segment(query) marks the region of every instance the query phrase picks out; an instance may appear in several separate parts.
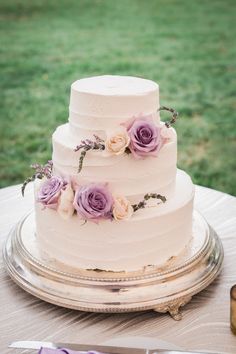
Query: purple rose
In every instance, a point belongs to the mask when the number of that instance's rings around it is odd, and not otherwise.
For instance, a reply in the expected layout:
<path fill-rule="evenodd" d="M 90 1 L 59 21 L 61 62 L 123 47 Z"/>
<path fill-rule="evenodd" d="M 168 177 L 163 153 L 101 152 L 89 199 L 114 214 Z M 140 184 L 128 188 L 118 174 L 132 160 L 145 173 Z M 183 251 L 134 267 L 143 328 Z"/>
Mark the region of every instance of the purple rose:
<path fill-rule="evenodd" d="M 38 192 L 37 201 L 41 203 L 47 207 L 52 209 L 56 209 L 59 198 L 61 194 L 61 190 L 64 189 L 67 183 L 63 178 L 56 176 L 52 176 L 51 178 L 46 180 L 41 186 Z"/>
<path fill-rule="evenodd" d="M 111 193 L 108 188 L 105 184 L 91 184 L 89 185 L 85 185 L 81 187 L 76 191 L 74 200 L 73 205 L 77 212 L 80 217 L 86 220 L 90 219 L 96 222 L 100 219 L 112 219 L 112 214 L 113 198 Z"/>
<path fill-rule="evenodd" d="M 161 136 L 161 128 L 156 125 L 151 117 L 143 117 L 141 118 L 137 118 L 131 121 L 133 122 L 127 124 L 127 131 L 129 135 L 130 141 L 129 148 L 135 158 L 141 158 L 147 156 L 156 156 L 161 147 L 163 142 Z"/>

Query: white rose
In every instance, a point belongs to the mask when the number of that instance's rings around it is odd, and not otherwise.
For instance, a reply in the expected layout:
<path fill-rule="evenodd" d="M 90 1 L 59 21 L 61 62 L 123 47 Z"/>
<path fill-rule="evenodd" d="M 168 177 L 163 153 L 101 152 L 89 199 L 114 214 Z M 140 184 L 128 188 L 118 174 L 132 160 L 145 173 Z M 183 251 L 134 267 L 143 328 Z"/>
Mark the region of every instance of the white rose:
<path fill-rule="evenodd" d="M 65 189 L 61 191 L 61 195 L 58 203 L 58 207 L 57 210 L 60 216 L 64 219 L 68 219 L 73 215 L 74 211 L 73 203 L 74 197 L 74 192 L 70 184 L 68 183 Z"/>
<path fill-rule="evenodd" d="M 133 208 L 130 202 L 125 197 L 121 196 L 114 196 L 113 212 L 113 216 L 115 220 L 129 220 L 133 213 Z"/>
<path fill-rule="evenodd" d="M 115 131 L 107 134 L 107 138 L 105 143 L 105 147 L 107 151 L 111 153 L 116 155 L 120 155 L 124 153 L 126 148 L 129 144 L 130 143 L 130 139 L 128 135 L 127 131 L 124 127 L 120 127 Z"/>
<path fill-rule="evenodd" d="M 172 139 L 173 135 L 173 132 L 172 128 L 168 128 L 165 124 L 161 127 L 161 137 L 168 140 Z"/>

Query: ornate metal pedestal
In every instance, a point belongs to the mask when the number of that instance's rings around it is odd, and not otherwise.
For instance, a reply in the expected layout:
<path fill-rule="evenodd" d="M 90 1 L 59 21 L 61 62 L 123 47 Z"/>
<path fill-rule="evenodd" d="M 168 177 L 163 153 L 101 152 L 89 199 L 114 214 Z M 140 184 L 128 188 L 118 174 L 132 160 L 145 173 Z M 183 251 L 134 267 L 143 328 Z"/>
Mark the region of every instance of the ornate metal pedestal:
<path fill-rule="evenodd" d="M 220 240 L 215 232 L 198 212 L 194 212 L 193 235 L 191 242 L 180 255 L 169 260 L 163 268 L 151 267 L 135 272 L 113 272 L 86 270 L 69 268 L 40 254 L 35 236 L 34 212 L 22 219 L 10 233 L 3 251 L 3 257 L 8 273 L 17 284 L 30 293 L 44 300 L 57 305 L 78 310 L 96 312 L 126 312 L 147 310 L 152 309 L 158 312 L 168 312 L 176 320 L 182 319 L 179 309 L 191 300 L 192 296 L 207 287 L 216 277 L 220 271 L 223 259 L 223 248 Z"/>

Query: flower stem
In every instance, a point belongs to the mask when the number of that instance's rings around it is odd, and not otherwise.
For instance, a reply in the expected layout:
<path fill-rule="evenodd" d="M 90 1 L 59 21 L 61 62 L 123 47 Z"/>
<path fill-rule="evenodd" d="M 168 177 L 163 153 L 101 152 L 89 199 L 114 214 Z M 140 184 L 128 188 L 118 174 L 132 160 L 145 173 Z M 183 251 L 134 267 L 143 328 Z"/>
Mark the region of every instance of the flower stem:
<path fill-rule="evenodd" d="M 80 173 L 82 169 L 83 165 L 83 162 L 85 157 L 87 153 L 87 151 L 91 150 L 92 149 L 88 147 L 84 147 L 82 151 L 81 152 L 79 160 L 79 164 L 78 173 Z"/>
<path fill-rule="evenodd" d="M 162 111 L 163 110 L 168 111 L 172 113 L 172 117 L 170 121 L 165 122 L 166 127 L 168 128 L 172 127 L 170 126 L 175 123 L 178 117 L 178 112 L 172 108 L 169 108 L 165 106 L 161 106 L 158 110 L 158 111 Z"/>
<path fill-rule="evenodd" d="M 27 178 L 24 182 L 21 188 L 21 191 L 23 198 L 24 196 L 25 189 L 28 183 L 34 181 L 36 179 L 36 175 L 35 174 L 33 175 L 32 176 Z"/>
<path fill-rule="evenodd" d="M 155 193 L 148 193 L 150 194 L 145 194 L 143 200 L 136 204 L 132 205 L 134 212 L 138 211 L 137 210 L 145 208 L 148 200 L 152 198 L 153 199 L 160 199 L 164 204 L 166 201 L 166 197 L 163 196 L 159 194 Z"/>
<path fill-rule="evenodd" d="M 78 173 L 80 173 L 82 169 L 84 160 L 86 155 L 88 151 L 93 150 L 104 150 L 105 148 L 104 140 L 99 137 L 96 135 L 94 135 L 95 139 L 95 141 L 89 140 L 91 139 L 82 140 L 80 144 L 80 145 L 77 146 L 74 151 L 76 152 L 81 150 L 79 161 Z"/>
<path fill-rule="evenodd" d="M 23 196 L 24 196 L 24 192 L 26 187 L 28 183 L 34 181 L 36 178 L 41 179 L 44 177 L 51 178 L 52 174 L 52 170 L 53 164 L 51 160 L 50 160 L 44 165 L 36 164 L 32 164 L 31 167 L 32 168 L 36 171 L 35 172 L 32 176 L 27 178 L 24 182 L 21 189 L 22 195 Z"/>

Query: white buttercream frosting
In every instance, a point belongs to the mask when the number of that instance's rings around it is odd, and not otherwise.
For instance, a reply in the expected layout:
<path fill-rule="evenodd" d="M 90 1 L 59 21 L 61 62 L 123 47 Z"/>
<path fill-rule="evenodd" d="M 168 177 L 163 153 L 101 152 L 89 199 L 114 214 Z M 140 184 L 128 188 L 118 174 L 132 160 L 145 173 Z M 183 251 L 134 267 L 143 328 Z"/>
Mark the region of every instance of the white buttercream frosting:
<path fill-rule="evenodd" d="M 72 124 L 78 124 L 81 128 L 84 126 L 90 129 L 95 124 L 95 129 L 102 129 L 104 122 L 107 129 L 109 124 L 116 124 L 121 118 L 125 119 L 141 113 L 144 114 L 150 114 L 156 112 L 159 107 L 159 87 L 155 82 L 148 80 L 134 77 L 118 76 L 112 76 L 106 75 L 78 80 L 72 84 L 71 88 L 70 103 L 70 114 L 69 118 Z"/>
<path fill-rule="evenodd" d="M 159 88 L 157 84 L 152 81 L 134 77 L 116 76 L 111 76 L 110 75 L 83 79 L 77 81 L 72 84 L 71 89 L 69 112 L 69 121 L 71 133 L 80 138 L 91 136 L 91 130 L 95 133 L 103 136 L 105 131 L 111 129 L 116 129 L 119 124 L 130 118 L 141 114 L 146 115 L 152 114 L 155 121 L 159 123 L 159 113 L 156 112 L 159 107 Z"/>
<path fill-rule="evenodd" d="M 80 152 L 74 152 L 75 147 L 80 143 L 75 136 L 71 135 L 69 125 L 65 125 L 59 126 L 53 135 L 53 155 L 54 173 L 67 177 L 72 176 L 77 179 L 80 184 L 85 184 L 91 182 L 108 182 L 112 190 L 117 193 L 131 197 L 133 201 L 140 199 L 140 195 L 150 192 L 158 191 L 168 197 L 172 196 L 174 192 L 176 171 L 177 149 L 177 139 L 175 131 L 171 127 L 172 133 L 172 139 L 161 148 L 157 157 L 149 157 L 137 161 L 132 155 L 125 154 L 118 156 L 109 155 L 105 152 L 97 151 L 88 152 L 84 160 L 83 169 L 79 175 L 78 171 Z"/>
<path fill-rule="evenodd" d="M 143 209 L 135 213 L 129 220 L 117 221 L 102 221 L 98 224 L 88 222 L 85 224 L 75 214 L 70 220 L 64 220 L 53 210 L 43 208 L 41 204 L 36 203 L 36 220 L 38 241 L 41 249 L 53 258 L 68 265 L 85 269 L 93 269 L 97 268 L 105 270 L 120 271 L 128 271 L 139 270 L 148 265 L 161 265 L 173 256 L 177 256 L 189 242 L 192 236 L 192 213 L 194 192 L 194 188 L 190 178 L 187 174 L 182 171 L 178 171 L 176 182 L 176 193 L 174 197 L 165 203 Z"/>

